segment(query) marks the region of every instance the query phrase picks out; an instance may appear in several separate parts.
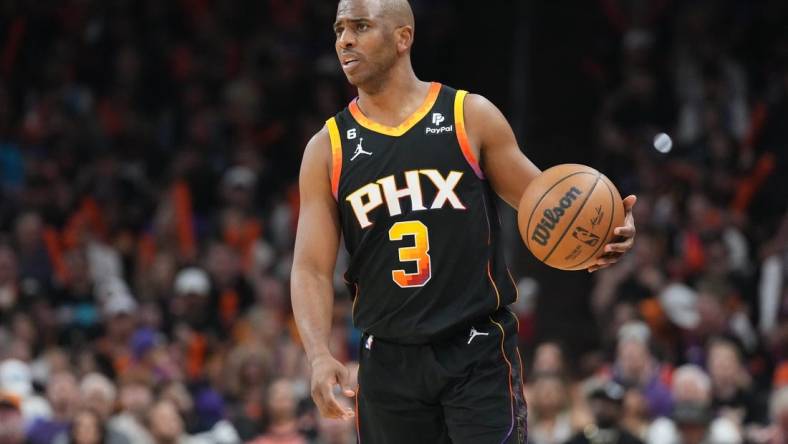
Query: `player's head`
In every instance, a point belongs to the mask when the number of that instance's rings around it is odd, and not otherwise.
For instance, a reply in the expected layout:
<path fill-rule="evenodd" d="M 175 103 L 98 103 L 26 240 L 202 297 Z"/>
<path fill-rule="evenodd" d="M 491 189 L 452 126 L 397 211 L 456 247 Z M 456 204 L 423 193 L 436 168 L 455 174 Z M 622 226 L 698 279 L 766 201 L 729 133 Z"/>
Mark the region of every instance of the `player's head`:
<path fill-rule="evenodd" d="M 408 0 L 339 0 L 334 28 L 336 36 L 335 48 L 344 72 L 350 83 L 356 86 L 372 88 L 384 82 L 398 64 L 410 64 L 410 51 L 414 35 L 414 18 Z"/>

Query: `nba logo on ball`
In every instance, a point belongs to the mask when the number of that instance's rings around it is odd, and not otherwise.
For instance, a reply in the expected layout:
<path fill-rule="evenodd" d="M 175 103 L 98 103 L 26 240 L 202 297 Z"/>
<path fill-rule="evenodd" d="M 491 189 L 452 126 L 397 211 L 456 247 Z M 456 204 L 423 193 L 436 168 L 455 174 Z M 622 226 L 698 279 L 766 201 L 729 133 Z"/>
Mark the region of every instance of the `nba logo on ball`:
<path fill-rule="evenodd" d="M 612 240 L 614 228 L 623 225 L 624 211 L 622 200 L 618 191 L 608 178 L 596 170 L 587 166 L 575 164 L 564 164 L 547 169 L 530 183 L 521 198 L 518 214 L 518 227 L 527 247 L 537 259 L 552 267 L 567 270 L 578 270 L 588 268 L 604 252 L 603 247 Z"/>

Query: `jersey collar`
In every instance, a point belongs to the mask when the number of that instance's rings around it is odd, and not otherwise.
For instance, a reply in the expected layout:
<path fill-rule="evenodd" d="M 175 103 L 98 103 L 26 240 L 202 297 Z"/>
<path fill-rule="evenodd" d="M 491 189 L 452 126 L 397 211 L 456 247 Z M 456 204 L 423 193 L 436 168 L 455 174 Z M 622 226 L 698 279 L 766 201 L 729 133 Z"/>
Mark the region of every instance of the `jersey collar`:
<path fill-rule="evenodd" d="M 427 95 L 424 101 L 416 111 L 415 111 L 396 127 L 387 126 L 374 121 L 366 117 L 357 105 L 358 97 L 352 100 L 349 106 L 349 110 L 354 119 L 362 126 L 370 130 L 390 136 L 398 137 L 404 134 L 409 130 L 425 116 L 433 106 L 437 98 L 441 88 L 441 84 L 437 82 L 432 82 Z"/>

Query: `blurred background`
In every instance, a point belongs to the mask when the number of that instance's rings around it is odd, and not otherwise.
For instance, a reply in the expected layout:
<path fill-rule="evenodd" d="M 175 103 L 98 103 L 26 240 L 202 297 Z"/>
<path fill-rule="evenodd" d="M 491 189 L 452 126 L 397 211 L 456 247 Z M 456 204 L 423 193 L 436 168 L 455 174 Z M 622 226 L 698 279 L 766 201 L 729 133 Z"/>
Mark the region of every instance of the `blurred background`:
<path fill-rule="evenodd" d="M 355 424 L 319 419 L 309 398 L 308 368 L 291 317 L 288 282 L 298 210 L 297 173 L 305 142 L 354 96 L 333 53 L 335 0 L 0 0 L 0 443 L 280 443 L 343 444 L 355 442 Z M 788 3 L 783 0 L 562 0 L 484 1 L 413 0 L 417 21 L 413 62 L 420 77 L 487 96 L 506 113 L 527 156 L 543 169 L 564 162 L 588 163 L 608 175 L 624 194 L 638 194 L 636 247 L 615 267 L 592 274 L 552 270 L 536 262 L 519 241 L 513 210 L 503 212 L 511 263 L 519 285 L 520 344 L 526 361 L 530 442 L 788 443 L 788 197 Z M 339 277 L 331 342 L 336 357 L 353 365 L 360 340 L 349 319 L 350 299 Z M 651 143 L 658 132 L 670 133 L 674 143 L 671 153 L 658 153 Z"/>

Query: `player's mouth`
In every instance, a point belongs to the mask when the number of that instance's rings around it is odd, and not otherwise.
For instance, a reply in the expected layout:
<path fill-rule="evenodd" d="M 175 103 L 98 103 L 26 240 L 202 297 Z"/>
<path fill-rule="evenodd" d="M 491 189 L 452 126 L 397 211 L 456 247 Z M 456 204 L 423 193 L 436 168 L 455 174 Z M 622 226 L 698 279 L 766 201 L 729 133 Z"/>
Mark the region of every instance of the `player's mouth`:
<path fill-rule="evenodd" d="M 341 63 L 343 70 L 347 72 L 348 71 L 353 69 L 360 63 L 359 59 L 355 56 L 346 56 L 341 58 Z"/>

